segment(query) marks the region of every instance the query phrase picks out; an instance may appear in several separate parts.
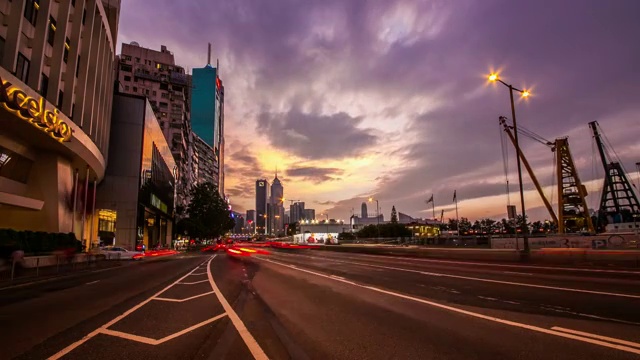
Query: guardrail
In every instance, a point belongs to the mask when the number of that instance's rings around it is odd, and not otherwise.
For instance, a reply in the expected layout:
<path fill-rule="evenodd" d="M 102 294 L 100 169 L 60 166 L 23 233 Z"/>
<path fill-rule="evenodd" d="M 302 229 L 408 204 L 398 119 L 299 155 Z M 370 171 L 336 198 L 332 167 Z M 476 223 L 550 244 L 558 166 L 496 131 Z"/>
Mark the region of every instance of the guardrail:
<path fill-rule="evenodd" d="M 0 263 L 0 280 L 7 280 L 11 281 L 20 278 L 36 277 L 50 275 L 55 275 L 66 272 L 85 270 L 91 268 L 98 268 L 116 266 L 120 264 L 121 254 L 100 254 L 84 253 L 82 254 L 76 254 L 71 257 L 62 254 L 58 254 L 41 256 L 31 256 L 25 257 L 19 262 L 12 261 L 4 264 Z"/>

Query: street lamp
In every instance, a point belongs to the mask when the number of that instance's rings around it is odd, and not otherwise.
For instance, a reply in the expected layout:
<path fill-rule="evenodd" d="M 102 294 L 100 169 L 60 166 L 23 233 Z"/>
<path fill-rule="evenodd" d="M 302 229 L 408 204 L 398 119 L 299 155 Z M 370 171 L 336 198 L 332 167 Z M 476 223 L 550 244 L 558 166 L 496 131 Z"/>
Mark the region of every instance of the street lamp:
<path fill-rule="evenodd" d="M 498 82 L 509 88 L 510 100 L 514 132 L 515 148 L 516 146 L 517 167 L 519 183 L 519 188 L 522 212 L 522 229 L 524 245 L 524 252 L 529 253 L 530 249 L 527 235 L 526 214 L 525 207 L 523 186 L 521 166 L 521 151 L 518 139 L 518 133 L 513 92 L 516 91 L 520 93 L 522 98 L 528 98 L 531 94 L 529 90 L 525 89 L 522 90 L 514 87 L 510 84 L 505 83 L 504 81 L 500 79 L 498 73 L 491 73 L 488 78 L 490 82 Z"/>
<path fill-rule="evenodd" d="M 379 224 L 380 217 L 379 214 L 379 203 L 378 199 L 374 199 L 375 198 L 370 197 L 368 200 L 369 202 L 373 202 L 375 200 L 376 204 L 376 210 L 377 228 L 378 238 L 380 237 Z"/>

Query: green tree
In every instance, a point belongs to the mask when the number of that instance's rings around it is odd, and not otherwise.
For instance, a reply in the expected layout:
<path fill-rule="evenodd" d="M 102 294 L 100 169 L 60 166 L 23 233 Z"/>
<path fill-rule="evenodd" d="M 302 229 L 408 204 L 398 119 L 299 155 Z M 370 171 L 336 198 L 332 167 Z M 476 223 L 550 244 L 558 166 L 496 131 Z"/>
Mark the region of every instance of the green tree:
<path fill-rule="evenodd" d="M 211 183 L 202 183 L 195 186 L 191 191 L 191 200 L 187 209 L 188 219 L 185 225 L 189 232 L 189 236 L 203 238 L 214 238 L 222 236 L 230 230 L 234 228 L 235 222 L 231 215 L 228 205 L 219 194 L 216 186 Z"/>
<path fill-rule="evenodd" d="M 395 206 L 392 206 L 391 217 L 391 223 L 393 224 L 397 224 L 398 222 L 398 217 L 397 212 Z"/>

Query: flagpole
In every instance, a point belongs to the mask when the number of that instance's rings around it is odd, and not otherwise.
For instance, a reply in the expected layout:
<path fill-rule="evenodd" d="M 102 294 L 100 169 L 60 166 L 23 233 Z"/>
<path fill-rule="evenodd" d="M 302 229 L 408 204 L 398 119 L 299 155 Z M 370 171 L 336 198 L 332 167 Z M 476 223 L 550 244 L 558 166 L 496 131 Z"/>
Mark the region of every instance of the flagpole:
<path fill-rule="evenodd" d="M 456 221 L 457 227 L 456 225 L 457 231 L 457 235 L 459 238 L 460 233 L 459 232 L 459 223 L 458 208 L 458 204 L 457 195 L 455 191 L 454 192 L 454 196 L 456 212 Z"/>
<path fill-rule="evenodd" d="M 434 198 L 432 193 L 431 199 L 432 199 L 431 203 L 432 201 L 432 207 L 434 221 L 436 219 L 435 214 L 435 203 Z"/>

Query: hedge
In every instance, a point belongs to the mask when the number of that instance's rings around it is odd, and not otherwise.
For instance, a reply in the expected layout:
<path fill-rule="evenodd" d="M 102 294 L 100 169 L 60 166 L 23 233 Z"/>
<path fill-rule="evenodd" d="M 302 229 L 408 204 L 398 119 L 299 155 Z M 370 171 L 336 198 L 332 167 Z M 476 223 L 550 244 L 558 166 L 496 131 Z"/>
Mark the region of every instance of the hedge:
<path fill-rule="evenodd" d="M 82 243 L 76 238 L 74 233 L 54 233 L 27 231 L 18 231 L 11 229 L 0 229 L 0 246 L 2 253 L 10 251 L 22 250 L 27 254 L 38 254 L 49 253 L 57 250 L 73 248 L 78 252 L 82 251 Z"/>

